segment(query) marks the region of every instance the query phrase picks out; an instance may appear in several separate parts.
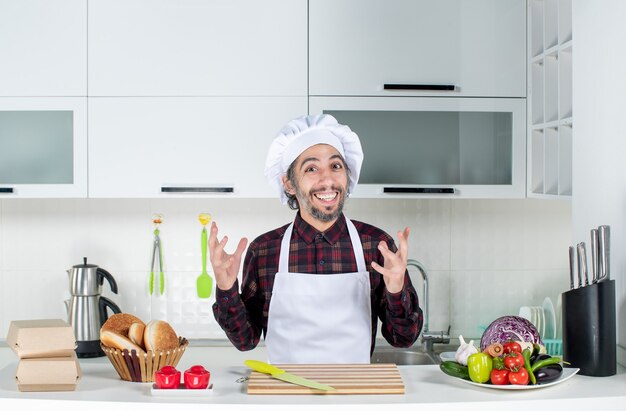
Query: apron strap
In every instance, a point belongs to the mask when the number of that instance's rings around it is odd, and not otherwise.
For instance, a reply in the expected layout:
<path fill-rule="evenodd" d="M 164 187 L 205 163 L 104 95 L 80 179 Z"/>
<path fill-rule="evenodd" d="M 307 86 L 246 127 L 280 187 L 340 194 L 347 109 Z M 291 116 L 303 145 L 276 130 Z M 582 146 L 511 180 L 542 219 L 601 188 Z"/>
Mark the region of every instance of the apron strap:
<path fill-rule="evenodd" d="M 292 235 L 293 227 L 293 221 L 288 227 L 285 232 L 283 238 L 281 242 L 281 246 L 279 260 L 278 272 L 280 273 L 284 272 L 288 272 L 288 264 L 290 245 L 290 240 Z M 284 252 L 285 249 L 288 252 Z"/>
<path fill-rule="evenodd" d="M 350 219 L 343 217 L 345 218 L 347 227 L 353 247 L 358 272 L 362 272 L 366 271 L 366 267 L 363 249 L 358 232 L 356 228 Z M 290 242 L 293 230 L 293 221 L 285 231 L 281 244 L 278 272 L 288 272 L 288 264 L 289 258 Z M 287 253 L 282 251 L 287 250 Z"/>

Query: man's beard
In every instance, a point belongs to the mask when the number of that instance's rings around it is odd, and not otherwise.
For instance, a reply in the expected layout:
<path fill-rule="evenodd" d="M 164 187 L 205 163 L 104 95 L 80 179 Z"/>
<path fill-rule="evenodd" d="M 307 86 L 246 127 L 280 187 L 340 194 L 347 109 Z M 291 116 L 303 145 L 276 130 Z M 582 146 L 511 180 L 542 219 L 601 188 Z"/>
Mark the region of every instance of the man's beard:
<path fill-rule="evenodd" d="M 333 186 L 331 188 L 332 190 L 337 191 L 340 198 L 339 203 L 334 211 L 325 211 L 313 205 L 310 200 L 310 197 L 304 194 L 296 184 L 296 195 L 300 208 L 305 208 L 307 212 L 311 214 L 316 219 L 322 222 L 330 222 L 336 220 L 342 212 L 345 200 L 345 192 L 343 189 Z M 314 196 L 314 193 L 322 190 L 310 191 L 310 196 Z"/>

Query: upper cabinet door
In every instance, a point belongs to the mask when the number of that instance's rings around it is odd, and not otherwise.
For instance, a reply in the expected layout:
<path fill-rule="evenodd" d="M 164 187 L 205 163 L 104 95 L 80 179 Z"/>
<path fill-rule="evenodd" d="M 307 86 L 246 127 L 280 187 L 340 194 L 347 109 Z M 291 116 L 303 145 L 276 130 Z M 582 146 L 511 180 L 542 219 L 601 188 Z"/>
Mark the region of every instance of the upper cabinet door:
<path fill-rule="evenodd" d="M 305 96 L 307 92 L 307 0 L 183 0 L 89 0 L 89 95 L 97 96 Z"/>
<path fill-rule="evenodd" d="M 0 198 L 43 198 L 72 197 L 79 198 L 87 196 L 87 97 L 26 97 L 10 98 L 2 97 L 0 101 Z"/>
<path fill-rule="evenodd" d="M 86 96 L 87 90 L 87 0 L 0 0 L 0 96 Z"/>
<path fill-rule="evenodd" d="M 376 96 L 409 95 L 422 96 L 435 96 L 526 97 L 526 0 L 310 0 L 309 21 L 310 95 Z"/>
<path fill-rule="evenodd" d="M 267 151 L 276 134 L 286 122 L 306 112 L 307 97 L 149 97 L 145 98 L 92 98 L 89 103 L 89 197 L 153 198 L 190 197 L 277 197 L 263 175 Z"/>

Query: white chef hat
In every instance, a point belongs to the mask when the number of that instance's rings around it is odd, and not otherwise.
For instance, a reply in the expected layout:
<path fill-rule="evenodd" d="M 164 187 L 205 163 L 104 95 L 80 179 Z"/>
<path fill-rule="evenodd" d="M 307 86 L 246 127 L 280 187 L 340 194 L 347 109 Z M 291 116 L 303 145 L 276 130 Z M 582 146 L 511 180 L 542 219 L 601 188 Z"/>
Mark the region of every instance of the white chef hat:
<path fill-rule="evenodd" d="M 359 138 L 348 126 L 339 124 L 333 116 L 327 114 L 298 117 L 285 125 L 276 136 L 269 149 L 266 161 L 264 173 L 270 184 L 278 191 L 282 203 L 286 204 L 288 199 L 284 191 L 282 179 L 292 162 L 303 152 L 310 147 L 317 144 L 327 144 L 336 148 L 346 162 L 349 170 L 349 176 L 348 193 L 352 192 L 358 181 L 363 158 L 363 153 Z"/>

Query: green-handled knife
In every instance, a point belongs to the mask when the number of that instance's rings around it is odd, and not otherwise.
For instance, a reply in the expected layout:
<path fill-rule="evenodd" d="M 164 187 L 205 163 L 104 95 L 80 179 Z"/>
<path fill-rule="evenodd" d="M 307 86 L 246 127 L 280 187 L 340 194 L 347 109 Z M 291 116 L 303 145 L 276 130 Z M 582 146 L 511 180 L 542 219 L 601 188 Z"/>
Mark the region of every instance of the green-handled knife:
<path fill-rule="evenodd" d="M 250 368 L 255 371 L 270 375 L 271 377 L 290 383 L 315 389 L 326 391 L 330 391 L 336 389 L 331 386 L 327 385 L 292 374 L 288 373 L 281 369 L 261 361 L 253 360 L 246 360 L 244 363 Z"/>

